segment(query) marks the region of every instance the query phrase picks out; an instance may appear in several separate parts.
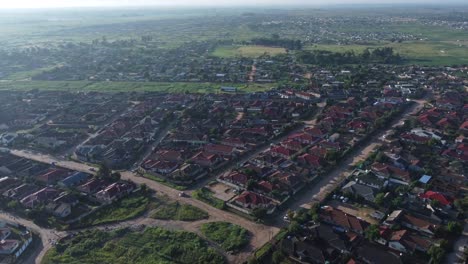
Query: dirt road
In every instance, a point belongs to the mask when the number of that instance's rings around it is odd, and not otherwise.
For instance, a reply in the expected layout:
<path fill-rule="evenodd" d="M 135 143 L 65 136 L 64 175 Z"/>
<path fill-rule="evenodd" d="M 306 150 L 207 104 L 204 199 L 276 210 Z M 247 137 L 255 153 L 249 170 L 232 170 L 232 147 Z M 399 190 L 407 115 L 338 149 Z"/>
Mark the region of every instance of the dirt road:
<path fill-rule="evenodd" d="M 320 201 L 338 186 L 349 174 L 349 167 L 357 163 L 366 159 L 369 154 L 383 143 L 381 140 L 382 136 L 403 123 L 409 116 L 418 112 L 422 109 L 426 102 L 425 98 L 420 100 L 415 100 L 413 105 L 407 109 L 393 122 L 389 125 L 387 129 L 373 136 L 369 141 L 355 149 L 349 157 L 342 161 L 329 173 L 312 186 L 305 188 L 309 188 L 306 194 L 304 194 L 293 202 L 289 209 L 293 210 L 297 210 L 301 208 L 310 208 L 311 204 Z M 280 215 L 276 221 L 276 222 L 281 223 Z"/>
<path fill-rule="evenodd" d="M 4 212 L 0 212 L 0 220 L 4 220 L 4 221 L 13 223 L 17 223 L 26 227 L 40 236 L 41 240 L 41 246 L 36 249 L 36 252 L 31 253 L 29 257 L 23 262 L 29 264 L 34 263 L 39 264 L 47 251 L 52 247 L 54 242 L 67 235 L 65 232 L 58 232 L 54 230 L 50 229 L 45 229 L 38 226 L 31 221 L 20 218 Z"/>
<path fill-rule="evenodd" d="M 134 173 L 127 171 L 121 172 L 122 178 L 128 180 L 135 182 L 137 184 L 145 184 L 150 188 L 160 194 L 167 195 L 170 199 L 195 206 L 207 212 L 210 216 L 210 221 L 223 221 L 232 223 L 243 227 L 249 231 L 252 235 L 249 251 L 244 253 L 243 257 L 245 257 L 252 253 L 254 250 L 264 245 L 275 235 L 279 232 L 279 228 L 256 223 L 229 212 L 214 208 L 198 200 L 188 197 L 179 197 L 179 191 L 171 188 L 159 183 L 146 178 L 141 177 Z M 10 152 L 14 155 L 45 163 L 52 164 L 53 162 L 56 166 L 78 171 L 92 173 L 89 169 L 89 165 L 84 164 L 72 161 L 62 161 L 48 155 L 34 153 L 27 151 L 17 150 L 13 150 Z M 189 227 L 193 224 L 189 223 L 181 222 L 181 229 L 188 230 L 194 230 Z M 46 249 L 43 250 L 42 255 L 45 253 Z"/>

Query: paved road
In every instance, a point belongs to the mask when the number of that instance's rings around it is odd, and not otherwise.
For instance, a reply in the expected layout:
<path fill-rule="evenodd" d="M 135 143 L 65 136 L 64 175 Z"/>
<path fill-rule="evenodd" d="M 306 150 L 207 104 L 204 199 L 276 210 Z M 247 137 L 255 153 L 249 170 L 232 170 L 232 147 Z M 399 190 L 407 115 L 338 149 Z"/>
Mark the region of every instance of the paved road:
<path fill-rule="evenodd" d="M 464 247 L 468 247 L 468 220 L 465 220 L 465 223 L 463 233 L 455 243 L 454 246 L 454 252 L 451 253 L 447 255 L 445 262 L 447 264 L 461 264 L 466 263 L 462 260 L 464 260 Z"/>

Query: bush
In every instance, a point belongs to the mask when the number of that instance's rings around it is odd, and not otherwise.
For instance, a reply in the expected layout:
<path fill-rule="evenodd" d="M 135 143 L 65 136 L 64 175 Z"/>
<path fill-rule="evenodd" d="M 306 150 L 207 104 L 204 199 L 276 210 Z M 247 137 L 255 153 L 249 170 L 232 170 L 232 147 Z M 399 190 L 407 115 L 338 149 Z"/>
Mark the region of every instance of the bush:
<path fill-rule="evenodd" d="M 199 237 L 195 234 L 183 231 L 170 231 L 159 228 L 148 228 L 143 232 L 131 232 L 124 230 L 126 232 L 106 232 L 97 230 L 89 231 L 79 234 L 73 238 L 64 242 L 60 242 L 60 251 L 56 248 L 51 249 L 46 255 L 43 260 L 43 264 L 80 263 L 133 263 L 137 264 L 156 263 L 177 263 L 198 264 L 211 263 L 216 264 L 225 262 L 224 258 Z"/>
<path fill-rule="evenodd" d="M 236 251 L 240 250 L 244 247 L 249 243 L 248 232 L 247 230 L 239 226 L 230 223 L 224 222 L 214 222 L 201 225 L 201 230 L 204 236 L 220 245 L 224 250 L 231 251 Z"/>

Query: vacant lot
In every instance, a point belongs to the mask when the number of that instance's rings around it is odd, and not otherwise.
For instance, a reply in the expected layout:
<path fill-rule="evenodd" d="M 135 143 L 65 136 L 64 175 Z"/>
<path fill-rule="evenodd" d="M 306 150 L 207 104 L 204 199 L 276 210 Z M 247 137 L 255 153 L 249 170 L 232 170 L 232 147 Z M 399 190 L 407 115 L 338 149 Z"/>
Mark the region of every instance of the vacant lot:
<path fill-rule="evenodd" d="M 219 57 L 225 58 L 240 57 L 248 57 L 255 58 L 267 54 L 272 56 L 280 54 L 286 54 L 286 48 L 273 47 L 261 46 L 250 45 L 248 46 L 223 46 L 216 49 L 212 54 L 213 55 Z"/>
<path fill-rule="evenodd" d="M 216 198 L 227 202 L 237 195 L 234 191 L 233 188 L 222 183 L 216 183 L 214 184 L 208 186 L 210 187 L 208 187 L 211 192 L 213 192 L 213 196 Z"/>
<path fill-rule="evenodd" d="M 221 246 L 224 250 L 229 251 L 238 251 L 240 250 L 249 243 L 249 236 L 248 231 L 241 227 L 230 223 L 224 222 L 214 222 L 210 223 L 202 224 L 201 228 L 202 234 L 207 238 L 215 242 Z"/>
<path fill-rule="evenodd" d="M 151 217 L 157 219 L 166 220 L 189 221 L 195 221 L 205 219 L 209 217 L 208 213 L 198 208 L 191 205 L 185 204 L 181 204 L 178 202 L 171 203 L 166 203 L 162 204 L 156 209 L 151 213 Z"/>
<path fill-rule="evenodd" d="M 85 232 L 76 236 L 69 240 L 62 241 L 54 248 L 48 252 L 44 258 L 42 263 L 46 264 L 69 263 L 99 263 L 120 264 L 133 263 L 137 264 L 158 263 L 185 263 L 189 264 L 196 263 L 225 263 L 225 259 L 213 249 L 207 246 L 207 243 L 195 234 L 182 231 L 170 231 L 159 228 L 148 228 L 141 232 L 132 232 L 126 229 L 110 232 L 106 232 L 95 230 Z"/>
<path fill-rule="evenodd" d="M 140 193 L 135 193 L 116 202 L 112 204 L 98 210 L 90 215 L 86 217 L 81 221 L 79 225 L 82 226 L 98 225 L 102 224 L 122 221 L 134 218 L 141 215 L 146 211 L 152 207 L 156 206 L 149 195 L 139 192 Z"/>

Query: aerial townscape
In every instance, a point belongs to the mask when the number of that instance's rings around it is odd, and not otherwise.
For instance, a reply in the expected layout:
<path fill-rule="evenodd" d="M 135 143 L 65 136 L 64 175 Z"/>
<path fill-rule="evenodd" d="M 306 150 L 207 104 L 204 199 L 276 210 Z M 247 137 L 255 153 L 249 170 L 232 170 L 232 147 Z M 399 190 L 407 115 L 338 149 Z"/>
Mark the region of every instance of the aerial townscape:
<path fill-rule="evenodd" d="M 33 1 L 22 0 L 0 9 L 0 264 L 130 263 L 339 264 L 460 264 L 468 262 L 468 3 L 453 1 L 436 5 L 391 3 L 351 5 L 353 1 L 337 1 L 337 5 L 309 5 L 293 0 L 290 6 L 277 5 L 277 1 L 262 1 L 257 7 L 245 2 L 233 6 L 203 0 L 202 7 L 183 4 L 170 7 L 154 5 L 161 1 L 136 1 L 134 6 L 122 6 L 116 1 L 91 1 L 66 7 L 52 1 L 42 7 Z"/>

